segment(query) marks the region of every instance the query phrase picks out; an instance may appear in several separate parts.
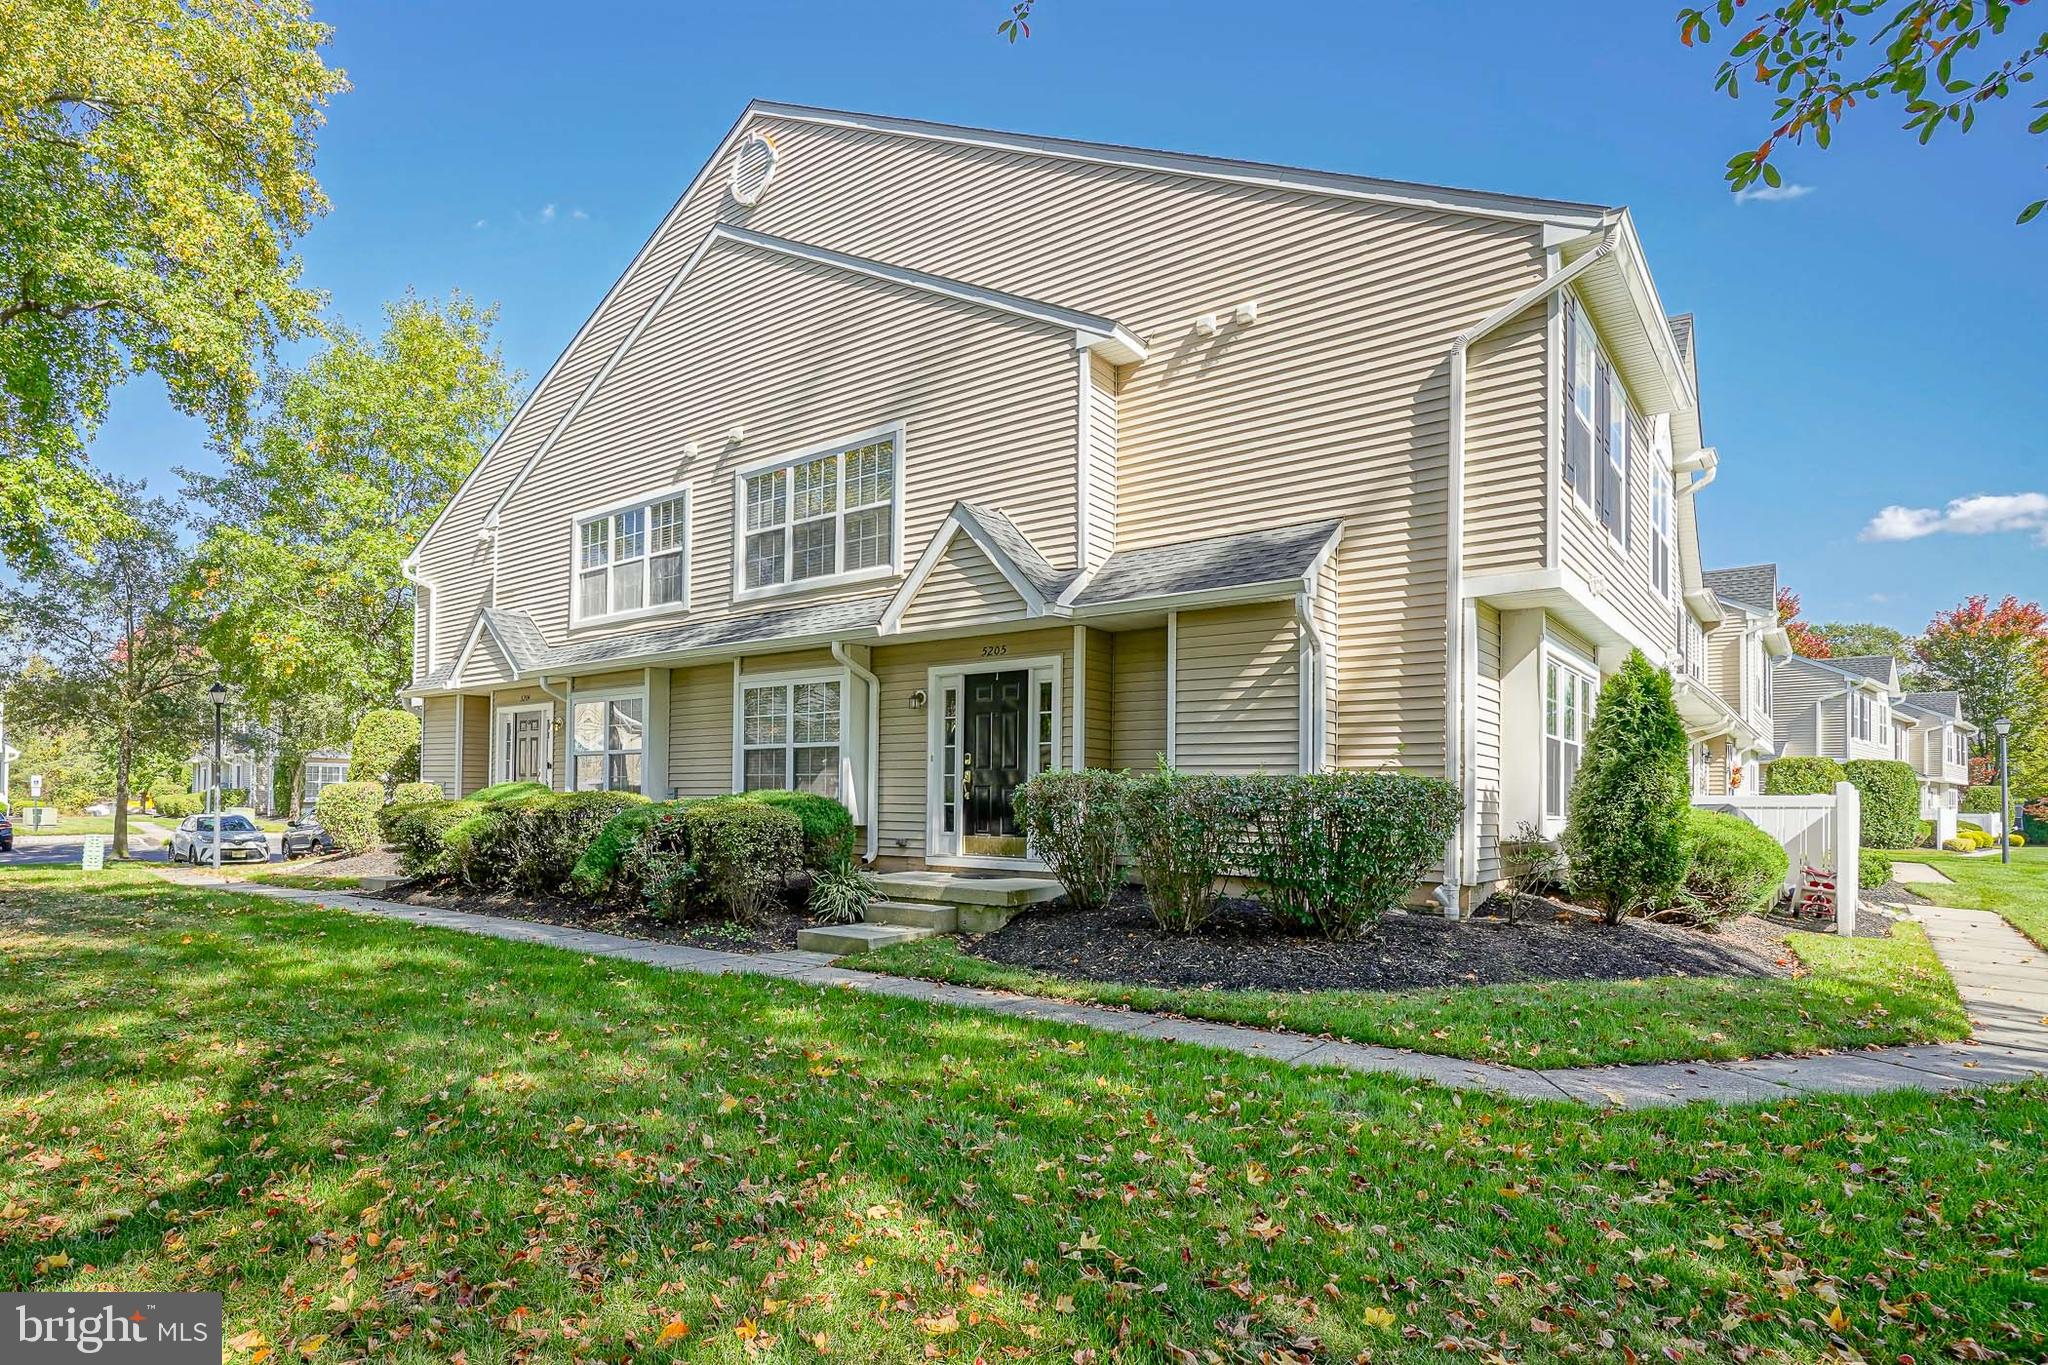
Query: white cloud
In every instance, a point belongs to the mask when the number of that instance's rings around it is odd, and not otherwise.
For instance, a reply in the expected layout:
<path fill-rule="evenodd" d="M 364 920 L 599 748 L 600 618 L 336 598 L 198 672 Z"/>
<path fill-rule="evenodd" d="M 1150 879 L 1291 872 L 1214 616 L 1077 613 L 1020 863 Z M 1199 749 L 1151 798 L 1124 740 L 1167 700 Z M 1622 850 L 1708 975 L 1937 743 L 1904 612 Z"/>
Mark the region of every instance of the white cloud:
<path fill-rule="evenodd" d="M 557 212 L 557 206 L 553 203 L 548 203 L 540 210 L 539 219 L 544 224 L 553 222 Z"/>
<path fill-rule="evenodd" d="M 2048 545 L 2048 493 L 2028 492 L 2002 495 L 1979 495 L 1951 500 L 1943 509 L 1888 506 L 1880 510 L 1864 528 L 1859 538 L 1866 541 L 1906 541 L 1943 533 L 1978 535 L 2031 531 L 2042 545 Z"/>
<path fill-rule="evenodd" d="M 488 224 L 488 219 L 480 218 L 474 221 L 473 228 L 476 230 L 481 230 L 487 228 Z"/>
<path fill-rule="evenodd" d="M 1777 186 L 1763 186 L 1738 192 L 1735 196 L 1737 202 L 1760 202 L 1767 203 L 1792 201 L 1813 193 L 1813 186 L 1796 183 L 1788 183 Z"/>
<path fill-rule="evenodd" d="M 571 218 L 578 221 L 587 220 L 589 216 L 586 211 L 579 208 L 573 208 L 571 211 Z"/>

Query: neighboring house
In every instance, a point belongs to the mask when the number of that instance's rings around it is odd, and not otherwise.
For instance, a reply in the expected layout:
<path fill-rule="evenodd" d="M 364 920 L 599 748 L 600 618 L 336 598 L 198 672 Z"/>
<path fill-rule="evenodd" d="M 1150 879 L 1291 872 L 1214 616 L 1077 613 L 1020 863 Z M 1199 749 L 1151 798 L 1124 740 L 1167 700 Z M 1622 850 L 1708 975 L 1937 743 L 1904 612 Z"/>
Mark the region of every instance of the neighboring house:
<path fill-rule="evenodd" d="M 1914 722 L 1909 757 L 1922 781 L 1921 819 L 1936 822 L 1936 846 L 1954 836 L 1962 793 L 1968 784 L 1968 760 L 1972 742 L 1979 729 L 1964 719 L 1960 694 L 1950 691 L 1904 693 L 1897 699 L 1896 713 Z"/>
<path fill-rule="evenodd" d="M 1841 762 L 1866 759 L 1911 761 L 1915 748 L 1916 714 L 1899 706 L 1903 695 L 1898 661 L 1890 655 L 1852 656 L 1820 660 L 1794 655 L 1781 660 L 1773 671 L 1774 713 L 1780 756 L 1808 755 L 1829 757 Z"/>
<path fill-rule="evenodd" d="M 452 499 L 405 565 L 418 593 L 412 696 L 423 710 L 422 775 L 456 795 L 505 778 L 683 796 L 792 785 L 836 795 L 854 811 L 868 855 L 891 865 L 1029 867 L 1009 798 L 1033 771 L 1079 765 L 1242 772 L 1402 766 L 1451 779 L 1471 814 L 1446 856 L 1441 900 L 1471 902 L 1498 882 L 1500 833 L 1524 821 L 1559 830 L 1599 684 L 1634 649 L 1670 664 L 1701 581 L 1692 499 L 1716 463 L 1700 439 L 1691 322 L 1666 319 L 1628 211 L 758 102 L 750 107 Z"/>
<path fill-rule="evenodd" d="M 1710 610 L 1694 610 L 1682 644 L 1680 665 L 1674 669 L 1675 692 L 1693 740 L 1691 768 L 1695 797 L 1714 797 L 1761 792 L 1762 767 L 1776 752 L 1773 712 L 1773 661 L 1791 655 L 1791 644 L 1776 614 L 1777 566 L 1765 564 L 1705 572 L 1703 585 Z"/>
<path fill-rule="evenodd" d="M 251 806 L 262 815 L 282 814 L 291 809 L 290 792 L 274 790 L 279 766 L 273 739 L 260 733 L 236 737 L 222 746 L 222 787 L 227 790 L 247 789 Z M 301 771 L 301 807 L 309 810 L 321 787 L 343 781 L 347 776 L 348 750 L 339 748 L 322 748 L 306 754 Z M 213 750 L 210 742 L 189 760 L 190 791 L 204 794 L 212 785 Z"/>

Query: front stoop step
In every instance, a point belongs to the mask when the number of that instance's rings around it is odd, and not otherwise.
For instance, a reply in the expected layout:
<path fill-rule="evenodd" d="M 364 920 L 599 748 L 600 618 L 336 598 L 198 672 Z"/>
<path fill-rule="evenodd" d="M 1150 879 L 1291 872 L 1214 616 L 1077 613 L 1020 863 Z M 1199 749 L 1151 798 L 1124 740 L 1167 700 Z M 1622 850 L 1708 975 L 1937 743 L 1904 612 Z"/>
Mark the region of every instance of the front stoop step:
<path fill-rule="evenodd" d="M 862 954 L 896 943 L 915 941 L 936 936 L 939 931 L 924 927 L 879 923 L 858 923 L 847 925 L 810 927 L 799 930 L 796 943 L 800 950 L 828 953 L 840 956 Z"/>
<path fill-rule="evenodd" d="M 880 900 L 870 903 L 865 912 L 866 923 L 929 929 L 938 934 L 955 933 L 959 927 L 959 911 L 951 904 Z"/>
<path fill-rule="evenodd" d="M 945 904 L 957 908 L 957 931 L 976 935 L 1000 930 L 1021 910 L 1059 898 L 1065 890 L 1056 879 L 1033 876 L 963 876 L 933 869 L 880 874 L 877 879 L 891 901 Z"/>

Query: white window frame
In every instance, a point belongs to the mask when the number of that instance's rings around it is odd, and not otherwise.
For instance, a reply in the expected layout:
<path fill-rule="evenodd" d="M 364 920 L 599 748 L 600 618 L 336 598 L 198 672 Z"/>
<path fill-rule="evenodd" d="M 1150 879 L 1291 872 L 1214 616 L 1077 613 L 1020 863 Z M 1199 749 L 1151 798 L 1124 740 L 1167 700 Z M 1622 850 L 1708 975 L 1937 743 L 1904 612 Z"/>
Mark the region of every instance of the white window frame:
<path fill-rule="evenodd" d="M 1585 430 L 1587 467 L 1582 478 L 1583 489 L 1566 478 L 1565 485 L 1579 507 L 1592 516 L 1597 524 L 1597 485 L 1599 470 L 1593 465 L 1598 459 L 1597 404 L 1594 381 L 1600 370 L 1601 347 L 1583 302 L 1574 292 L 1567 295 L 1566 306 L 1572 310 L 1573 349 L 1563 360 L 1570 370 L 1572 382 L 1572 402 L 1565 416 L 1566 423 L 1576 423 Z M 1584 372 L 1579 368 L 1582 357 L 1586 362 Z M 1569 444 L 1570 434 L 1566 431 L 1564 440 Z"/>
<path fill-rule="evenodd" d="M 1849 738 L 1854 741 L 1871 742 L 1874 729 L 1874 709 L 1870 695 L 1857 687 L 1849 692 Z"/>
<path fill-rule="evenodd" d="M 347 762 L 337 760 L 316 760 L 305 763 L 302 785 L 302 800 L 314 800 L 324 787 L 338 784 L 346 780 Z M 337 775 L 331 778 L 322 778 L 316 775 L 319 771 L 332 769 Z"/>
<path fill-rule="evenodd" d="M 954 823 L 951 833 L 944 829 L 947 786 L 942 732 L 946 691 L 958 688 L 964 720 L 964 686 L 966 678 L 979 674 L 1024 671 L 1029 675 L 1030 703 L 1027 713 L 1026 751 L 1031 764 L 1030 776 L 1041 770 L 1040 758 L 1049 746 L 1053 768 L 1061 763 L 1069 702 L 1065 691 L 1063 654 L 1027 657 L 992 657 L 974 662 L 930 667 L 927 679 L 927 744 L 928 762 L 926 862 L 935 866 L 1004 869 L 1045 867 L 1036 855 L 1014 858 L 960 853 L 964 833 L 964 796 L 956 771 L 951 787 Z M 1037 702 L 1040 684 L 1049 681 L 1052 686 L 1051 736 L 1043 734 Z"/>
<path fill-rule="evenodd" d="M 690 581 L 693 561 L 691 535 L 694 513 L 691 485 L 685 483 L 576 513 L 570 517 L 569 544 L 569 616 L 571 628 L 687 613 L 690 608 Z M 636 558 L 642 566 L 642 607 L 586 615 L 582 609 L 582 536 L 584 525 L 637 510 L 642 512 L 642 553 Z M 647 512 L 655 505 L 673 500 L 682 501 L 681 552 L 681 596 L 673 603 L 648 604 L 646 600 L 652 589 L 652 535 Z M 608 604 L 612 594 L 619 558 L 609 551 L 605 567 Z"/>
<path fill-rule="evenodd" d="M 552 787 L 554 783 L 555 708 L 552 702 L 503 705 L 493 712 L 491 724 L 492 745 L 490 763 L 491 780 L 494 784 L 513 780 L 507 751 L 509 735 L 517 716 L 523 713 L 539 713 L 544 719 L 541 781 Z"/>
<path fill-rule="evenodd" d="M 732 792 L 745 792 L 747 751 L 780 748 L 784 756 L 785 789 L 794 778 L 796 751 L 801 748 L 836 748 L 836 792 L 831 796 L 850 809 L 854 806 L 850 757 L 857 718 L 854 713 L 852 679 L 848 669 L 838 667 L 802 670 L 749 672 L 736 669 L 732 701 L 733 727 Z M 834 682 L 839 688 L 838 738 L 832 744 L 796 742 L 793 709 L 794 688 L 800 684 Z M 745 738 L 745 697 L 748 690 L 778 688 L 782 690 L 785 722 L 784 737 L 780 745 L 747 745 Z"/>
<path fill-rule="evenodd" d="M 1587 733 L 1596 710 L 1601 681 L 1598 664 L 1546 635 L 1538 678 L 1541 734 L 1539 799 L 1540 825 L 1548 835 L 1563 826 L 1569 814 L 1570 779 L 1559 783 L 1559 809 L 1553 813 L 1550 804 L 1553 742 L 1574 747 L 1580 756 L 1572 775 L 1583 763 Z M 1550 698 L 1553 672 L 1561 685 L 1572 679 L 1583 686 L 1577 717 L 1576 735 L 1570 740 L 1553 734 Z M 1565 693 L 1560 686 L 1558 715 L 1565 715 Z"/>
<path fill-rule="evenodd" d="M 732 580 L 733 599 L 735 603 L 809 593 L 846 585 L 897 577 L 905 571 L 904 510 L 906 503 L 907 423 L 898 421 L 859 433 L 751 463 L 735 470 L 733 483 Z M 891 552 L 885 562 L 849 572 L 842 568 L 833 573 L 798 580 L 787 578 L 793 561 L 795 517 L 793 475 L 784 474 L 784 581 L 752 588 L 746 584 L 747 486 L 749 480 L 776 471 L 787 471 L 829 455 L 840 455 L 834 512 L 834 564 L 845 564 L 845 453 L 883 439 L 893 442 L 893 489 L 890 516 Z"/>
<path fill-rule="evenodd" d="M 1616 481 L 1616 525 L 1602 527 L 1614 549 L 1626 556 L 1632 537 L 1632 449 L 1634 444 L 1635 414 L 1626 386 L 1618 369 L 1602 348 L 1601 354 L 1606 361 L 1610 405 L 1609 422 L 1608 463 L 1612 467 Z"/>
<path fill-rule="evenodd" d="M 650 700 L 643 685 L 570 690 L 567 705 L 567 731 L 563 747 L 568 768 L 564 790 L 572 791 L 611 790 L 644 792 L 648 782 L 649 764 Z M 577 731 L 577 708 L 587 703 L 604 703 L 608 709 L 611 702 L 627 699 L 639 700 L 641 704 L 641 743 L 638 749 L 613 748 L 610 743 L 609 712 L 601 733 L 599 749 L 586 749 L 579 746 Z M 641 759 L 640 784 L 630 787 L 612 787 L 610 782 L 612 756 L 638 753 Z M 595 787 L 584 787 L 578 781 L 577 758 L 595 755 L 602 758 L 603 782 Z"/>
<path fill-rule="evenodd" d="M 1652 584 L 1667 601 L 1676 601 L 1675 500 L 1667 446 L 1661 439 L 1653 442 L 1651 453 L 1651 532 L 1647 548 Z"/>

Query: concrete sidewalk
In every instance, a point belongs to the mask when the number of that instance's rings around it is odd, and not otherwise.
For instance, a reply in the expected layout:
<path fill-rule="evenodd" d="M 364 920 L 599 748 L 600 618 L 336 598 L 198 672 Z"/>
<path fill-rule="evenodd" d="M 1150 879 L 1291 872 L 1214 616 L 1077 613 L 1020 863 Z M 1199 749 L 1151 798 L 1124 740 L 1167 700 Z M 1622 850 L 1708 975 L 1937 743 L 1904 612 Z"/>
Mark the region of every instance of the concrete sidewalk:
<path fill-rule="evenodd" d="M 1736 1062 L 1687 1062 L 1533 1070 L 1321 1038 L 1283 1030 L 1264 1030 L 870 973 L 838 965 L 829 955 L 796 951 L 761 954 L 724 953 L 518 919 L 404 905 L 365 896 L 232 882 L 165 870 L 156 874 L 178 883 L 309 903 L 439 928 L 709 975 L 746 973 L 1219 1049 L 1290 1064 L 1389 1074 L 1519 1098 L 1629 1108 L 1707 1100 L 1733 1102 L 1782 1099 L 1806 1093 L 1862 1093 L 1900 1089 L 1939 1091 L 2017 1081 L 2048 1074 L 2048 957 L 1994 914 L 1929 906 L 1914 908 L 1972 1017 L 1974 1041 Z"/>

